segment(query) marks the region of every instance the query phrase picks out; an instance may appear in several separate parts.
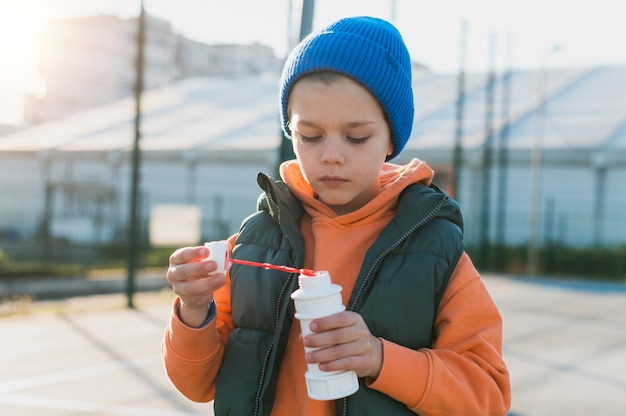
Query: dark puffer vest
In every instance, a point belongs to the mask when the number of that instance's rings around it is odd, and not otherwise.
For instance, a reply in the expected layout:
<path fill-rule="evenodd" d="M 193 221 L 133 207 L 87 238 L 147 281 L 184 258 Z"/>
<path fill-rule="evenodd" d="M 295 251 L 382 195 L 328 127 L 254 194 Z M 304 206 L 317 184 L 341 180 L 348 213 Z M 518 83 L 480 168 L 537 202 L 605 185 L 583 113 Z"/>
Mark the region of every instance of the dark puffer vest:
<path fill-rule="evenodd" d="M 367 252 L 346 309 L 360 313 L 373 335 L 413 349 L 431 346 L 436 310 L 451 274 L 465 248 L 462 236 L 462 219 L 457 203 L 434 187 L 416 184 L 406 188 L 400 196 L 395 218 L 390 222 Z M 295 310 L 290 296 L 297 288 L 297 274 L 232 265 L 230 270 L 232 315 L 235 329 L 230 335 L 217 383 L 214 407 L 216 416 L 270 415 L 275 397 L 277 377 Z M 283 182 L 276 182 L 260 173 L 257 182 L 265 192 L 259 200 L 258 211 L 243 222 L 232 254 L 234 258 L 303 267 L 304 244 L 299 222 L 304 209 Z M 354 395 L 336 401 L 338 415 L 415 415 L 403 404 L 366 386 L 360 379 L 360 388 Z"/>

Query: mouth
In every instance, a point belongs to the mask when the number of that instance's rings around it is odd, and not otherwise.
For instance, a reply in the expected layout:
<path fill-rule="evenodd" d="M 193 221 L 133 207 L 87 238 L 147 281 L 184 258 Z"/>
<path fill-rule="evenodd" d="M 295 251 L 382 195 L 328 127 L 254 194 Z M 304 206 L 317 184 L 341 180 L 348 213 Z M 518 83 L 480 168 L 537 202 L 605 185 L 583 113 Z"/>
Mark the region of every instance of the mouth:
<path fill-rule="evenodd" d="M 348 182 L 348 180 L 337 176 L 324 176 L 320 178 L 320 181 L 326 185 L 331 187 L 335 187 L 339 186 Z"/>

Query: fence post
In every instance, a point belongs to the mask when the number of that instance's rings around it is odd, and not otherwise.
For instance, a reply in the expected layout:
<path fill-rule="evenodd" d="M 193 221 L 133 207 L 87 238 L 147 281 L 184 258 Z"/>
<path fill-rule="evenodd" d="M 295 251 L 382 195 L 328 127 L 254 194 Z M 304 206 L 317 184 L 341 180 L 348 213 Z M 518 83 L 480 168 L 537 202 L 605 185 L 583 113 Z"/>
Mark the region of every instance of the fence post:
<path fill-rule="evenodd" d="M 131 169 L 129 226 L 127 278 L 126 292 L 127 298 L 127 306 L 134 309 L 135 275 L 135 270 L 137 265 L 138 251 L 139 240 L 140 242 L 138 217 L 139 195 L 138 189 L 139 183 L 140 161 L 140 154 L 139 143 L 141 136 L 141 97 L 143 86 L 144 51 L 145 35 L 145 14 L 143 0 L 141 0 L 140 12 L 138 20 L 137 46 L 136 65 L 135 106 L 134 141 L 132 152 L 132 165 Z"/>

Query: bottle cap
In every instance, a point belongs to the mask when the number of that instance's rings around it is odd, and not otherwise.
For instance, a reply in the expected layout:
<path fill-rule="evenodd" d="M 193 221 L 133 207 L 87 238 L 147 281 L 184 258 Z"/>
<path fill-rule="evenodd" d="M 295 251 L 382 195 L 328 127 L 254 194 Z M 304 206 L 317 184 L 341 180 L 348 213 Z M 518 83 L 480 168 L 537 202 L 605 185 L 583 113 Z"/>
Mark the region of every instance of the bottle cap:
<path fill-rule="evenodd" d="M 304 291 L 310 290 L 314 290 L 329 286 L 332 284 L 330 275 L 328 271 L 316 271 L 313 276 L 305 274 L 300 274 L 298 279 L 300 288 Z"/>
<path fill-rule="evenodd" d="M 205 243 L 204 246 L 208 248 L 210 252 L 208 259 L 213 260 L 217 263 L 217 270 L 210 274 L 221 273 L 225 273 L 228 269 L 230 265 L 228 260 L 229 258 L 229 246 L 228 241 L 222 240 L 220 241 L 214 241 Z"/>

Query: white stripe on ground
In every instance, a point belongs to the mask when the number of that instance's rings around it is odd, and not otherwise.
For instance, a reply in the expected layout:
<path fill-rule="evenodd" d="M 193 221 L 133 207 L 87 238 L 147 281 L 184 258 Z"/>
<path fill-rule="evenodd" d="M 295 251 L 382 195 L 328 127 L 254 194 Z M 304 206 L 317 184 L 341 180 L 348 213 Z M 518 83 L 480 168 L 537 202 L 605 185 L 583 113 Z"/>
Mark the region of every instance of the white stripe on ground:
<path fill-rule="evenodd" d="M 4 404 L 19 405 L 27 407 L 49 409 L 66 410 L 91 414 L 106 415 L 133 416 L 199 416 L 204 414 L 178 411 L 161 410 L 128 406 L 124 406 L 101 403 L 72 400 L 47 397 L 40 397 L 29 395 L 10 393 L 0 393 L 0 404 Z"/>
<path fill-rule="evenodd" d="M 152 355 L 149 356 L 109 363 L 88 367 L 25 378 L 3 383 L 0 383 L 0 394 L 7 393 L 30 388 L 89 378 L 126 370 L 145 367 L 157 364 L 161 362 L 161 355 Z"/>

